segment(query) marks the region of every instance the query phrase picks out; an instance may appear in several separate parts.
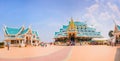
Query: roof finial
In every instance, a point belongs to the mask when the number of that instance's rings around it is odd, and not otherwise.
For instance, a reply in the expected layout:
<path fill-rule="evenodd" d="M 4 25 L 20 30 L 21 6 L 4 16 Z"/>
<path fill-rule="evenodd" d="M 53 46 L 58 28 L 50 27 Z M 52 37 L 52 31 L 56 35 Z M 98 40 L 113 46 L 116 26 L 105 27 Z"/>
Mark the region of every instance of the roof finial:
<path fill-rule="evenodd" d="M 73 23 L 73 18 L 71 16 L 71 20 Z"/>
<path fill-rule="evenodd" d="M 23 23 L 22 27 L 24 28 L 25 27 Z"/>
<path fill-rule="evenodd" d="M 5 29 L 7 27 L 4 23 L 3 25 Z"/>
<path fill-rule="evenodd" d="M 113 21 L 115 25 L 116 25 L 115 19 L 116 20 L 115 16 L 112 16 Z"/>
<path fill-rule="evenodd" d="M 116 26 L 116 23 L 114 19 L 113 21 Z"/>

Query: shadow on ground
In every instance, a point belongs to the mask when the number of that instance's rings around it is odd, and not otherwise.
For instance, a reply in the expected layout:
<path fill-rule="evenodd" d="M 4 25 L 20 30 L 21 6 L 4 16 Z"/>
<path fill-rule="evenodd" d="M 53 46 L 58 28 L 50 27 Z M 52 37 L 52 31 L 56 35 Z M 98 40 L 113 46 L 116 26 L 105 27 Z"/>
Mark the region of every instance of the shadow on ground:
<path fill-rule="evenodd" d="M 117 49 L 114 61 L 120 61 L 120 48 L 117 48 Z"/>

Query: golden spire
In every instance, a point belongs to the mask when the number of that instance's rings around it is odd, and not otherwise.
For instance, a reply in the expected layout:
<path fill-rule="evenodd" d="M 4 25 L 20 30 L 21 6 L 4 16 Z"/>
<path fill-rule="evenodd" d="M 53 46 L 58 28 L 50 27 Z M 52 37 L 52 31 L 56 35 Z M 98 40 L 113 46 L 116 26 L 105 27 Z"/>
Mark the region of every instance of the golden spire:
<path fill-rule="evenodd" d="M 68 30 L 74 29 L 75 31 L 76 27 L 75 24 L 72 18 L 71 17 L 71 21 L 70 21 Z"/>

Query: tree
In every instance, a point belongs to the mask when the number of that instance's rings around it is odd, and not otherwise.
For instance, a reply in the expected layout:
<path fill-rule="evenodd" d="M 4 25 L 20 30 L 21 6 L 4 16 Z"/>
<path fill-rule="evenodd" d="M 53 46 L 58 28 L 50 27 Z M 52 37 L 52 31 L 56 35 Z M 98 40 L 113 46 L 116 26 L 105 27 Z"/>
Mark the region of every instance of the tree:
<path fill-rule="evenodd" d="M 113 37 L 114 35 L 113 34 L 113 30 L 110 30 L 108 34 L 110 36 L 108 37 Z"/>

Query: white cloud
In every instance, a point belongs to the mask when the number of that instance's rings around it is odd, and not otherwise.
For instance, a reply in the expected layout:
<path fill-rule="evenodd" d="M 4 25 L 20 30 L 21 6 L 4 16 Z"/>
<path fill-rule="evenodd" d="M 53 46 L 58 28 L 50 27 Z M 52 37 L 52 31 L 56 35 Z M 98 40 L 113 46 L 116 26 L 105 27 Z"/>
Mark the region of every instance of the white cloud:
<path fill-rule="evenodd" d="M 94 11 L 98 10 L 99 6 L 97 3 L 93 5 L 87 8 L 87 9 L 89 13 L 93 13 Z"/>
<path fill-rule="evenodd" d="M 112 19 L 111 18 L 111 17 L 109 13 L 107 12 L 101 12 L 99 16 L 99 20 L 100 19 L 103 21 Z"/>
<path fill-rule="evenodd" d="M 109 2 L 107 4 L 110 9 L 115 13 L 119 15 L 117 16 L 120 16 L 120 12 L 119 7 L 115 4 L 113 4 Z"/>
<path fill-rule="evenodd" d="M 96 2 L 96 3 L 88 7 L 87 7 L 85 15 L 84 13 L 84 18 L 87 18 L 89 24 L 91 24 L 95 26 L 98 32 L 99 31 L 100 31 L 104 37 L 108 37 L 108 34 L 109 30 L 113 30 L 114 28 L 113 29 L 114 25 L 113 20 L 115 20 L 117 24 L 120 24 L 119 18 L 120 19 L 119 17 L 120 15 L 119 7 L 115 4 L 109 1 L 109 3 L 108 1 L 106 5 L 106 3 L 101 3 L 104 1 L 95 0 Z"/>
<path fill-rule="evenodd" d="M 111 16 L 114 21 L 118 24 L 120 24 L 120 20 L 119 22 L 120 18 L 119 15 L 120 17 L 120 12 L 119 7 L 115 4 L 109 2 L 107 3 L 108 7 L 112 10 L 112 15 Z"/>
<path fill-rule="evenodd" d="M 96 3 L 99 3 L 99 0 L 95 0 Z"/>
<path fill-rule="evenodd" d="M 87 25 L 92 25 L 96 27 L 97 26 L 100 24 L 96 21 L 96 17 L 93 15 L 99 10 L 99 6 L 98 2 L 100 2 L 96 0 L 96 3 L 92 5 L 86 9 L 87 11 L 84 16 L 85 19 L 86 17 L 88 21 L 86 22 L 90 23 Z"/>

